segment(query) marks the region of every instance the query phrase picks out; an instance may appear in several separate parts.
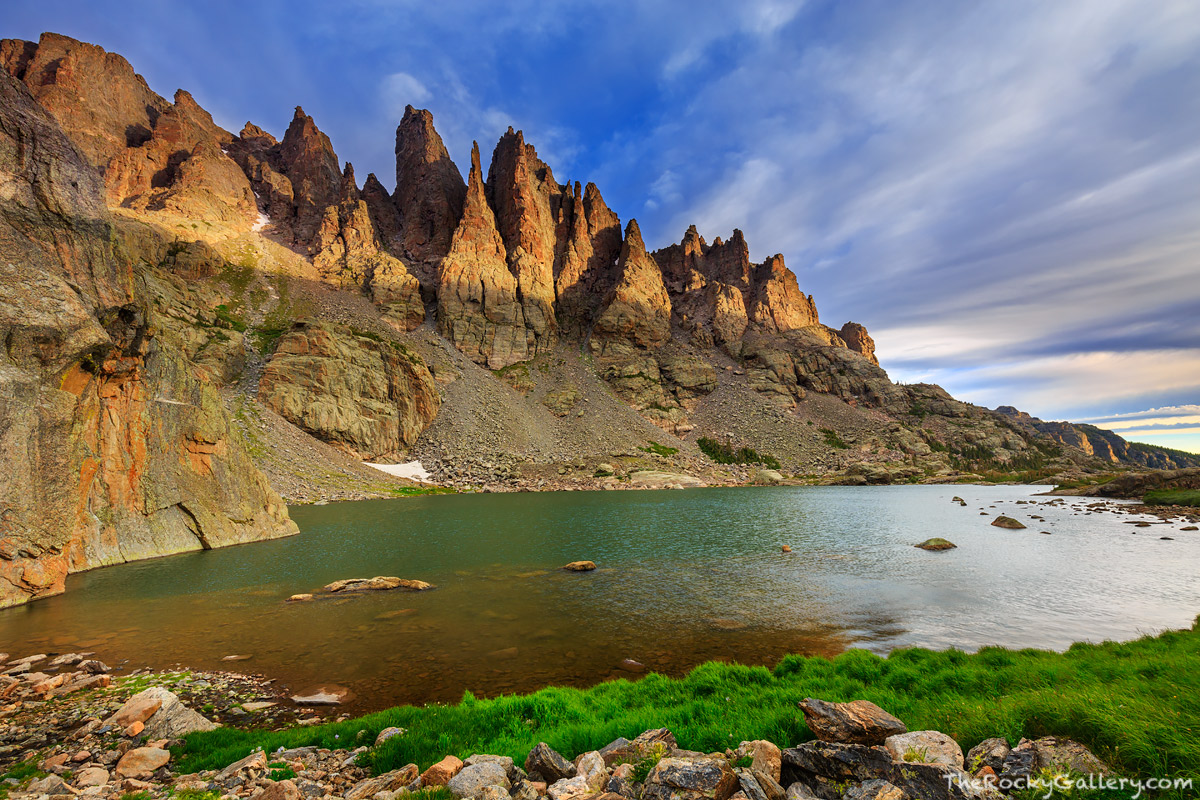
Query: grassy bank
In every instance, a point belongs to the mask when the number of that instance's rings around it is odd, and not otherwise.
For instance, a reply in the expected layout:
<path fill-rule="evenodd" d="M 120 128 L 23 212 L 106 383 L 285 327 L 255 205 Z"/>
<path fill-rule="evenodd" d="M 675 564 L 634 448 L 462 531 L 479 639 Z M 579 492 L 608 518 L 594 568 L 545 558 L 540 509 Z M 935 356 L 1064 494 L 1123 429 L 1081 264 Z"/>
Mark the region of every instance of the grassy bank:
<path fill-rule="evenodd" d="M 1168 505 L 1185 506 L 1195 508 L 1200 508 L 1200 490 L 1174 489 L 1161 489 L 1147 492 L 1142 501 L 1148 505 Z"/>
<path fill-rule="evenodd" d="M 1079 739 L 1124 775 L 1200 777 L 1200 619 L 1193 628 L 1121 644 L 1073 645 L 1066 653 L 988 648 L 974 654 L 906 648 L 883 658 L 856 649 L 833 659 L 789 656 L 773 670 L 720 663 L 706 663 L 679 680 L 651 674 L 636 682 L 612 681 L 584 690 L 550 688 L 527 695 L 481 700 L 467 694 L 460 704 L 396 708 L 341 723 L 271 733 L 228 729 L 190 736 L 180 769 L 186 771 L 225 766 L 260 745 L 266 750 L 307 745 L 348 748 L 372 743 L 381 729 L 396 725 L 408 731 L 368 754 L 372 768 L 382 772 L 414 761 L 423 769 L 449 752 L 464 757 L 474 753 L 504 754 L 522 761 L 533 745 L 542 740 L 569 757 L 654 727 L 669 726 L 683 747 L 704 751 L 722 750 L 743 740 L 765 738 L 784 746 L 812 738 L 795 703 L 808 695 L 838 701 L 867 698 L 902 718 L 911 729 L 936 729 L 952 735 L 965 749 L 990 736 L 1005 736 L 1011 741 L 1053 734 Z"/>

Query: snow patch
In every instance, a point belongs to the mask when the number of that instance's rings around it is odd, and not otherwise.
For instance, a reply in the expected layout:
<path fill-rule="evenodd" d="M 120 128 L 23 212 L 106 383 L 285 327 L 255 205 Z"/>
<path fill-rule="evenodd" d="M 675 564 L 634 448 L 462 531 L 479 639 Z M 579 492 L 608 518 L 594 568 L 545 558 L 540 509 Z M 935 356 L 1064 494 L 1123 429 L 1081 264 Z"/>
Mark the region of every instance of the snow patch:
<path fill-rule="evenodd" d="M 391 475 L 420 482 L 429 482 L 430 473 L 424 469 L 420 461 L 413 461 L 401 464 L 384 464 L 368 462 L 363 463 L 374 468 Z"/>
<path fill-rule="evenodd" d="M 252 231 L 259 232 L 263 230 L 270 222 L 269 216 L 259 209 L 255 223 L 252 226 Z M 262 204 L 262 197 L 256 192 L 254 193 L 256 204 Z"/>

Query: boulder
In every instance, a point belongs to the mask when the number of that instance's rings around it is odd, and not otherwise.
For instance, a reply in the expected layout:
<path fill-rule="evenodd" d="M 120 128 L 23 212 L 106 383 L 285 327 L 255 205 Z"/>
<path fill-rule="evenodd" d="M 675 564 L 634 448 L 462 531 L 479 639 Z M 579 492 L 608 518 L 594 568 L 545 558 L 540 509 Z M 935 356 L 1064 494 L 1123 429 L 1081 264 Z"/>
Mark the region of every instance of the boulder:
<path fill-rule="evenodd" d="M 588 571 L 592 571 L 596 569 L 596 564 L 592 561 L 574 561 L 567 564 L 562 567 L 563 570 L 578 572 Z"/>
<path fill-rule="evenodd" d="M 585 776 L 580 775 L 574 777 L 561 779 L 550 784 L 547 789 L 547 795 L 553 800 L 567 800 L 588 796 L 594 793 Z"/>
<path fill-rule="evenodd" d="M 706 485 L 704 481 L 693 476 L 659 471 L 643 470 L 630 475 L 630 485 L 646 488 L 689 488 L 702 487 Z"/>
<path fill-rule="evenodd" d="M 626 762 L 613 768 L 612 773 L 605 787 L 606 794 L 616 795 L 631 800 L 640 800 L 639 785 L 634 782 L 634 764 Z"/>
<path fill-rule="evenodd" d="M 608 767 L 620 762 L 635 762 L 655 755 L 659 756 L 669 754 L 678 748 L 678 744 L 676 739 L 668 728 L 646 730 L 632 741 L 618 739 L 599 751 Z"/>
<path fill-rule="evenodd" d="M 144 732 L 148 740 L 181 738 L 193 732 L 215 730 L 218 725 L 185 706 L 174 693 L 162 687 L 152 687 L 136 695 L 127 702 L 127 707 L 134 699 L 139 699 L 139 704 L 144 709 L 146 704 L 152 705 L 156 701 L 161 703 L 160 707 L 144 721 Z"/>
<path fill-rule="evenodd" d="M 914 546 L 927 551 L 942 551 L 956 548 L 956 545 L 943 538 L 935 537 Z"/>
<path fill-rule="evenodd" d="M 669 757 L 661 759 L 650 772 L 646 779 L 643 791 L 643 800 L 728 800 L 739 787 L 738 778 L 724 759 L 699 758 L 695 759 Z"/>
<path fill-rule="evenodd" d="M 267 755 L 261 750 L 257 750 L 249 755 L 238 761 L 231 764 L 220 771 L 217 776 L 217 781 L 223 781 L 233 777 L 243 770 L 266 770 L 268 763 Z"/>
<path fill-rule="evenodd" d="M 1032 742 L 1031 746 L 1035 753 L 1035 762 L 1038 770 L 1067 771 L 1080 775 L 1105 774 L 1112 771 L 1084 745 L 1069 739 L 1056 737 L 1045 737 Z"/>
<path fill-rule="evenodd" d="M 453 755 L 448 755 L 440 761 L 430 766 L 421 776 L 421 783 L 423 787 L 444 786 L 463 769 L 464 765 L 460 759 Z"/>
<path fill-rule="evenodd" d="M 418 777 L 419 772 L 416 764 L 409 764 L 401 768 L 381 775 L 363 780 L 354 785 L 345 795 L 345 800 L 366 800 L 373 797 L 380 792 L 389 792 L 408 786 Z"/>
<path fill-rule="evenodd" d="M 754 740 L 740 743 L 737 753 L 740 756 L 748 756 L 752 759 L 750 769 L 754 772 L 763 772 L 769 775 L 777 784 L 781 779 L 781 750 L 773 743 L 766 740 Z"/>
<path fill-rule="evenodd" d="M 74 783 L 77 788 L 83 788 L 106 785 L 109 781 L 110 776 L 107 770 L 101 767 L 89 767 L 81 770 L 74 776 Z"/>
<path fill-rule="evenodd" d="M 447 787 L 454 796 L 460 798 L 482 798 L 484 787 L 495 786 L 503 788 L 506 792 L 511 786 L 506 770 L 502 764 L 494 762 L 483 762 L 464 767 L 446 783 Z M 354 800 L 348 796 L 346 800 Z"/>
<path fill-rule="evenodd" d="M 1002 738 L 988 738 L 969 750 L 964 765 L 966 770 L 973 774 L 985 767 L 991 768 L 996 775 L 1002 771 L 1005 760 L 1012 749 L 1006 740 Z"/>
<path fill-rule="evenodd" d="M 795 782 L 788 787 L 786 793 L 786 800 L 820 800 L 809 789 L 803 782 Z"/>
<path fill-rule="evenodd" d="M 579 756 L 575 762 L 578 773 L 577 777 L 584 777 L 587 787 L 592 791 L 599 791 L 605 786 L 608 776 L 604 760 L 598 751 L 590 751 Z"/>
<path fill-rule="evenodd" d="M 114 714 L 105 720 L 103 724 L 123 728 L 127 728 L 135 723 L 144 723 L 163 706 L 162 697 L 156 694 L 149 694 L 142 692 L 132 697 Z"/>
<path fill-rule="evenodd" d="M 964 765 L 963 753 L 958 743 L 946 734 L 936 731 L 915 731 L 888 737 L 883 744 L 897 762 L 930 763 L 942 763 L 961 769 Z"/>
<path fill-rule="evenodd" d="M 295 782 L 288 779 L 277 781 L 267 781 L 265 786 L 260 788 L 252 794 L 250 800 L 301 800 L 303 795 Z"/>
<path fill-rule="evenodd" d="M 134 778 L 150 775 L 170 761 L 170 754 L 167 750 L 151 747 L 143 747 L 128 751 L 119 761 L 115 770 L 116 776 L 124 778 Z"/>
<path fill-rule="evenodd" d="M 395 736 L 403 735 L 405 731 L 398 727 L 386 727 L 378 734 L 373 745 L 376 747 L 380 746 L 382 743 Z"/>
<path fill-rule="evenodd" d="M 908 800 L 909 796 L 899 788 L 884 780 L 877 779 L 864 782 L 848 789 L 843 796 L 843 800 Z"/>
<path fill-rule="evenodd" d="M 575 777 L 578 771 L 575 765 L 568 761 L 542 741 L 529 752 L 523 768 L 532 776 L 539 776 L 550 785 L 565 778 Z"/>
<path fill-rule="evenodd" d="M 783 476 L 779 471 L 771 469 L 759 469 L 754 474 L 754 482 L 763 485 L 777 485 L 783 482 Z"/>
<path fill-rule="evenodd" d="M 889 736 L 906 733 L 907 729 L 903 722 L 869 701 L 859 700 L 848 703 L 830 703 L 808 697 L 799 704 L 808 726 L 817 738 L 825 742 L 872 745 L 882 744 Z"/>
<path fill-rule="evenodd" d="M 44 796 L 49 795 L 71 795 L 74 791 L 57 775 L 49 775 L 49 776 L 30 782 L 25 788 L 25 792 L 31 795 L 40 795 Z"/>
<path fill-rule="evenodd" d="M 1024 529 L 1027 527 L 1017 520 L 1008 516 L 1000 515 L 994 519 L 991 523 L 992 526 L 1008 529 Z"/>
<path fill-rule="evenodd" d="M 923 800 L 967 800 L 978 796 L 967 773 L 945 764 L 897 763 L 885 747 L 813 741 L 783 751 L 783 774 L 788 781 L 801 781 L 815 794 L 822 796 L 835 785 L 881 780 L 890 782 L 911 797 Z"/>

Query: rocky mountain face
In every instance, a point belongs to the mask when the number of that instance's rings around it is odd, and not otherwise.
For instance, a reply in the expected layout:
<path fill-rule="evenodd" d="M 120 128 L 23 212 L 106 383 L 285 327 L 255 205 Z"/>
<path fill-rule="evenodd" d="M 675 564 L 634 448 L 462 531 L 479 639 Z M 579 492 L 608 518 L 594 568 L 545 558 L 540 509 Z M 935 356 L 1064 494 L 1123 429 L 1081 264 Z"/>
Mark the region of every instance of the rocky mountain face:
<path fill-rule="evenodd" d="M 396 186 L 391 193 L 372 173 L 361 186 L 314 119 L 298 107 L 281 140 L 249 121 L 232 135 L 182 89 L 169 101 L 156 94 L 122 57 L 49 32 L 35 42 L 0 40 L 4 106 L 0 319 L 10 343 L 0 367 L 0 436 L 16 467 L 5 479 L 0 545 L 0 604 L 59 590 L 67 572 L 102 563 L 286 533 L 293 530 L 279 499 L 251 463 L 275 443 L 243 443 L 275 419 L 356 458 L 398 458 L 414 451 L 449 475 L 485 484 L 544 466 L 585 479 L 641 468 L 643 453 L 728 481 L 744 480 L 745 465 L 714 464 L 700 439 L 719 440 L 733 453 L 760 450 L 791 474 L 869 483 L 1118 464 L 1176 465 L 1179 457 L 1131 446 L 1103 431 L 1026 419 L 957 402 L 937 386 L 896 386 L 879 365 L 865 326 L 828 327 L 780 254 L 755 264 L 741 230 L 710 243 L 692 226 L 678 243 L 650 252 L 634 219 L 623 224 L 593 183 L 559 182 L 520 131 L 509 130 L 497 141 L 486 169 L 476 143 L 465 182 L 427 112 L 408 106 L 395 134 Z"/>
<path fill-rule="evenodd" d="M 91 135 L 79 137 L 88 149 L 78 150 L 49 109 L 60 109 L 62 119 L 73 125 L 82 115 L 69 104 L 70 94 L 88 81 L 117 90 L 88 71 L 95 64 L 114 66 L 96 47 L 63 53 L 60 37 L 51 37 L 53 59 L 40 48 L 3 43 L 4 63 L 27 77 L 38 69 L 43 77 L 31 80 L 49 99 L 45 107 L 8 71 L 0 73 L 0 333 L 7 344 L 0 360 L 0 446 L 7 461 L 0 483 L 0 607 L 63 591 L 66 575 L 89 567 L 294 533 L 283 502 L 253 465 L 231 425 L 213 382 L 183 353 L 183 344 L 161 327 L 144 283 L 105 205 L 105 184 L 94 162 L 121 157 L 112 118 L 90 117 Z M 152 140 L 156 124 L 170 116 L 171 108 L 161 108 L 139 147 Z"/>
<path fill-rule="evenodd" d="M 1153 469 L 1174 470 L 1200 466 L 1200 456 L 1159 448 L 1148 447 L 1127 442 L 1116 433 L 1090 425 L 1065 422 L 1047 422 L 1034 417 L 1011 406 L 1000 406 L 995 411 L 1012 419 L 1024 428 L 1031 429 L 1110 464 L 1133 464 Z"/>

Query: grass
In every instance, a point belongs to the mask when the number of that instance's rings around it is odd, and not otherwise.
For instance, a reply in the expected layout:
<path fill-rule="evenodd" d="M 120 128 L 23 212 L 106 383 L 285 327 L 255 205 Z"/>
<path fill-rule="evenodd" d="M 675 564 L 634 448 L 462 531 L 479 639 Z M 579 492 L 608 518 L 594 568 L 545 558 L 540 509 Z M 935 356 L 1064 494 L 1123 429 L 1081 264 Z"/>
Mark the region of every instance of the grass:
<path fill-rule="evenodd" d="M 1200 507 L 1200 490 L 1169 489 L 1147 491 L 1142 501 L 1148 505 L 1172 505 L 1196 507 Z"/>
<path fill-rule="evenodd" d="M 678 453 L 678 448 L 670 447 L 657 442 L 651 442 L 646 446 L 638 448 L 640 451 L 665 457 L 669 457 Z"/>
<path fill-rule="evenodd" d="M 819 431 L 823 434 L 826 445 L 833 449 L 849 449 L 850 445 L 844 441 L 836 431 L 826 428 L 820 428 Z"/>
<path fill-rule="evenodd" d="M 781 466 L 779 460 L 770 455 L 757 453 L 754 449 L 747 447 L 735 448 L 727 442 L 723 443 L 707 437 L 702 437 L 697 440 L 698 447 L 713 461 L 719 464 L 760 464 L 771 469 L 780 470 Z"/>
<path fill-rule="evenodd" d="M 455 489 L 447 487 L 433 486 L 406 486 L 402 487 L 394 487 L 390 489 L 391 494 L 397 497 L 406 497 L 447 494 L 454 494 L 458 492 Z"/>
<path fill-rule="evenodd" d="M 903 648 L 885 659 L 859 649 L 832 658 L 788 656 L 774 669 L 713 662 L 698 667 L 681 679 L 651 674 L 638 681 L 613 680 L 588 689 L 550 688 L 526 695 L 479 699 L 467 692 L 460 704 L 398 707 L 345 722 L 273 732 L 225 728 L 189 736 L 178 767 L 181 773 L 224 767 L 260 746 L 267 751 L 310 745 L 333 748 L 362 737 L 371 741 L 384 727 L 399 726 L 408 731 L 363 755 L 368 766 L 378 773 L 412 762 L 424 769 L 447 754 L 493 753 L 520 759 L 540 740 L 569 757 L 658 726 L 671 728 L 682 747 L 707 752 L 736 746 L 740 741 L 764 738 L 786 747 L 811 738 L 796 703 L 808 695 L 832 701 L 869 700 L 902 718 L 912 730 L 931 729 L 946 732 L 967 749 L 988 737 L 1003 736 L 1014 744 L 1022 737 L 1065 736 L 1081 741 L 1120 773 L 1133 777 L 1200 777 L 1200 631 L 1200 620 L 1191 628 L 1125 643 L 1077 644 L 1064 653 L 986 648 L 976 653 Z"/>

